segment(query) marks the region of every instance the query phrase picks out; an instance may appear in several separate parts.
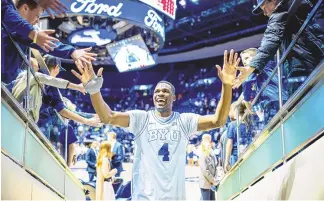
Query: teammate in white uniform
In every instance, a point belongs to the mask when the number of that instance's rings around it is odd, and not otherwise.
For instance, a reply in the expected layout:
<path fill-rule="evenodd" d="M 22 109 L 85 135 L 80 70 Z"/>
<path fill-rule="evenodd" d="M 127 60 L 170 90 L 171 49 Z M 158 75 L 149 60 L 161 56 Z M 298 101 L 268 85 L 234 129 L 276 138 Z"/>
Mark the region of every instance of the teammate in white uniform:
<path fill-rule="evenodd" d="M 224 54 L 224 61 L 223 70 L 217 65 L 218 75 L 223 83 L 222 90 L 222 95 L 214 115 L 208 115 L 202 116 L 191 113 L 185 113 L 181 114 L 172 111 L 172 104 L 176 99 L 174 86 L 170 83 L 165 81 L 158 82 L 154 92 L 153 99 L 155 110 L 149 111 L 144 111 L 136 110 L 125 112 L 118 112 L 112 111 L 102 98 L 100 91 L 102 84 L 102 67 L 96 76 L 91 65 L 83 63 L 84 69 L 78 62 L 77 65 L 81 75 L 74 71 L 72 71 L 85 85 L 86 90 L 91 94 L 92 103 L 102 122 L 104 123 L 126 128 L 136 136 L 136 145 L 134 159 L 132 186 L 132 200 L 185 200 L 185 166 L 186 148 L 188 140 L 191 134 L 197 131 L 208 130 L 223 126 L 226 122 L 230 107 L 232 96 L 232 82 L 236 76 L 236 69 L 240 60 L 232 49 L 228 59 L 227 50 Z"/>

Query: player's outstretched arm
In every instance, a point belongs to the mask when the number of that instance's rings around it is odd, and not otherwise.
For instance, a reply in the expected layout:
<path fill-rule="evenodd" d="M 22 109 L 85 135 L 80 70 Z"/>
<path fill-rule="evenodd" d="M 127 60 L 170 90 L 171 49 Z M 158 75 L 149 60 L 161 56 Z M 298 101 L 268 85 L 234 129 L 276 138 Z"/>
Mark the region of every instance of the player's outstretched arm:
<path fill-rule="evenodd" d="M 81 75 L 72 69 L 72 73 L 84 84 L 86 90 L 91 96 L 92 104 L 102 123 L 109 124 L 116 126 L 123 127 L 129 127 L 129 121 L 130 117 L 127 113 L 117 112 L 112 111 L 110 107 L 104 101 L 100 92 L 103 82 L 102 74 L 103 68 L 100 68 L 96 76 L 94 72 L 91 62 L 83 62 L 83 65 L 77 60 L 75 63 Z"/>
<path fill-rule="evenodd" d="M 236 68 L 240 62 L 240 58 L 238 58 L 238 54 L 232 49 L 229 56 L 227 50 L 225 50 L 224 55 L 224 59 L 223 70 L 220 66 L 216 65 L 218 71 L 218 75 L 222 82 L 222 91 L 221 98 L 218 104 L 216 111 L 214 115 L 208 115 L 199 117 L 198 122 L 198 131 L 205 130 L 209 130 L 223 126 L 226 123 L 228 116 L 232 99 L 232 87 L 233 81 L 236 77 L 236 72 L 237 72 Z"/>

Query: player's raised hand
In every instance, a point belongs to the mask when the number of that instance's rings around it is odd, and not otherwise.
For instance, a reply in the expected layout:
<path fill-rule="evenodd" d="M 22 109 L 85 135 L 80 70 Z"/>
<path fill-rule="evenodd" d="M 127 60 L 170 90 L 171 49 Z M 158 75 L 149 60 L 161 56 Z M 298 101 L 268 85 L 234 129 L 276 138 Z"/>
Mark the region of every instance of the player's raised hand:
<path fill-rule="evenodd" d="M 218 75 L 221 80 L 224 84 L 228 84 L 232 85 L 234 80 L 236 77 L 237 70 L 236 68 L 238 65 L 240 61 L 240 57 L 239 59 L 237 52 L 236 54 L 233 49 L 230 51 L 230 55 L 228 57 L 228 52 L 226 49 L 224 52 L 224 57 L 223 70 L 219 65 L 215 65 L 218 70 Z"/>
<path fill-rule="evenodd" d="M 87 84 L 90 80 L 96 76 L 91 62 L 83 62 L 83 65 L 82 62 L 78 60 L 79 61 L 75 61 L 75 63 L 78 69 L 81 74 L 81 75 L 74 70 L 72 70 L 72 72 L 83 84 Z M 103 68 L 100 68 L 98 71 L 97 76 L 100 77 L 102 76 Z"/>

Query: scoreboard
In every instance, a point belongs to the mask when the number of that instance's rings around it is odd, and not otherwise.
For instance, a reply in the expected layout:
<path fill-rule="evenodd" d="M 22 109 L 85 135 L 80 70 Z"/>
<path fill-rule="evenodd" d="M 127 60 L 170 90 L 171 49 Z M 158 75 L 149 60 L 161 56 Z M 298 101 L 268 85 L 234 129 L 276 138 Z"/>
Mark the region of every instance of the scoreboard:
<path fill-rule="evenodd" d="M 165 14 L 173 19 L 175 19 L 176 15 L 176 9 L 177 7 L 176 0 L 138 0 L 148 5 Z"/>

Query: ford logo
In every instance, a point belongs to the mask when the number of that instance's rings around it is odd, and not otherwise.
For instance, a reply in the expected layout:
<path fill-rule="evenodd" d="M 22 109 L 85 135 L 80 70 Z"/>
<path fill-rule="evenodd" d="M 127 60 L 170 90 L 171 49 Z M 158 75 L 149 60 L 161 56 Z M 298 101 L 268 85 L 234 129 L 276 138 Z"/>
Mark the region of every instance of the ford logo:
<path fill-rule="evenodd" d="M 93 46 L 101 46 L 106 45 L 110 43 L 116 39 L 117 35 L 115 31 L 109 31 L 105 29 L 101 29 L 97 30 L 92 28 L 82 28 L 84 29 L 80 29 L 73 32 L 68 36 L 68 40 L 71 45 L 86 47 Z"/>

